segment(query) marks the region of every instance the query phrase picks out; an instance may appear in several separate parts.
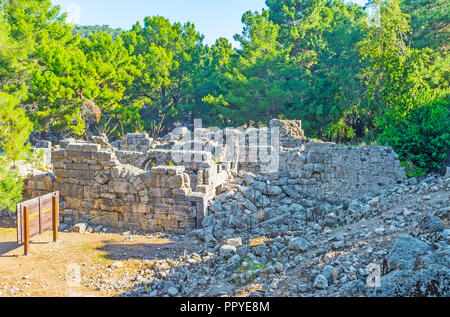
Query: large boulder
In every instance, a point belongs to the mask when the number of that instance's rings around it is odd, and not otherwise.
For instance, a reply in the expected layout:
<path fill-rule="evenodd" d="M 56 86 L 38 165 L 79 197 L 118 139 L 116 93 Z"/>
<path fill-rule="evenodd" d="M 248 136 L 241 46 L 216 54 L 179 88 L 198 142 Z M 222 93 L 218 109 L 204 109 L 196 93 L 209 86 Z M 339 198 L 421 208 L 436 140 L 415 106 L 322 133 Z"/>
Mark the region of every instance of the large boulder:
<path fill-rule="evenodd" d="M 314 287 L 318 289 L 324 289 L 328 288 L 328 281 L 326 277 L 324 275 L 320 274 L 315 278 L 314 285 Z"/>
<path fill-rule="evenodd" d="M 422 231 L 427 232 L 439 232 L 444 230 L 445 229 L 443 221 L 439 218 L 435 216 L 427 215 L 426 215 L 421 219 L 419 224 Z"/>
<path fill-rule="evenodd" d="M 429 267 L 417 270 L 411 270 L 395 271 L 386 275 L 381 278 L 381 286 L 377 288 L 373 291 L 372 296 L 389 297 L 426 297 L 438 296 L 446 297 L 450 296 L 450 269 L 440 265 L 430 265 Z"/>
<path fill-rule="evenodd" d="M 388 261 L 389 269 L 394 270 L 398 269 L 401 270 L 405 270 L 414 269 L 421 256 L 425 255 L 431 248 L 428 244 L 410 236 L 406 234 L 399 236 L 394 242 L 389 255 Z"/>
<path fill-rule="evenodd" d="M 431 242 L 433 247 L 428 244 L 406 234 L 398 237 L 394 242 L 389 256 L 388 263 L 391 272 L 381 278 L 381 285 L 373 290 L 371 296 L 392 297 L 400 297 L 409 296 L 413 297 L 432 296 L 442 296 L 446 297 L 450 296 L 450 251 L 448 245 L 444 240 L 436 243 Z"/>

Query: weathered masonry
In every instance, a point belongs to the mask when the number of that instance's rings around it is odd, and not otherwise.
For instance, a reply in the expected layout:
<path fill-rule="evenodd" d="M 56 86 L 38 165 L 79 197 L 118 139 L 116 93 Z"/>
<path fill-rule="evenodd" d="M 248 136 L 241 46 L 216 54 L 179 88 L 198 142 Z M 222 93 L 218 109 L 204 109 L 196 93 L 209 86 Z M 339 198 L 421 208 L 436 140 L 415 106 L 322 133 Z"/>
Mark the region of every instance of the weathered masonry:
<path fill-rule="evenodd" d="M 105 137 L 94 137 L 91 143 L 83 143 L 73 140 L 64 140 L 52 151 L 53 172 L 29 177 L 26 181 L 24 195 L 27 199 L 58 190 L 62 198 L 61 214 L 63 218 L 117 227 L 186 232 L 200 225 L 207 213 L 209 205 L 222 190 L 223 186 L 243 171 L 254 173 L 264 173 L 265 156 L 272 155 L 276 160 L 276 169 L 269 172 L 270 183 L 291 187 L 297 192 L 315 198 L 338 201 L 355 199 L 364 196 L 375 195 L 405 180 L 406 176 L 396 154 L 391 148 L 378 146 L 364 147 L 344 146 L 306 138 L 301 127 L 301 120 L 272 120 L 269 129 L 251 129 L 244 131 L 236 129 L 227 129 L 214 132 L 208 129 L 197 129 L 192 133 L 184 128 L 179 128 L 162 139 L 153 140 L 146 134 L 129 134 L 120 142 L 109 143 Z M 260 155 L 255 160 L 249 160 L 249 149 Z M 266 130 L 277 131 L 276 139 Z M 226 138 L 227 144 L 220 143 Z"/>
<path fill-rule="evenodd" d="M 292 185 L 295 184 L 297 189 L 315 198 L 337 201 L 348 199 L 355 199 L 370 195 L 375 195 L 400 183 L 406 179 L 405 171 L 401 166 L 396 153 L 389 147 L 374 146 L 361 148 L 360 147 L 342 146 L 331 143 L 308 143 L 300 149 L 293 149 L 282 152 L 282 162 L 281 172 L 289 178 Z"/>
<path fill-rule="evenodd" d="M 75 221 L 87 220 L 95 224 L 102 224 L 114 227 L 131 227 L 147 229 L 179 231 L 186 231 L 196 227 L 196 221 L 201 221 L 206 211 L 206 195 L 190 193 L 190 180 L 183 166 L 158 166 L 146 171 L 130 166 L 120 164 L 113 152 L 103 149 L 97 144 L 70 143 L 63 149 L 53 151 L 54 169 L 54 182 L 50 174 L 42 175 L 29 180 L 27 187 L 27 195 L 34 196 L 50 189 L 58 190 L 65 202 L 61 211 L 62 217 L 70 217 Z"/>

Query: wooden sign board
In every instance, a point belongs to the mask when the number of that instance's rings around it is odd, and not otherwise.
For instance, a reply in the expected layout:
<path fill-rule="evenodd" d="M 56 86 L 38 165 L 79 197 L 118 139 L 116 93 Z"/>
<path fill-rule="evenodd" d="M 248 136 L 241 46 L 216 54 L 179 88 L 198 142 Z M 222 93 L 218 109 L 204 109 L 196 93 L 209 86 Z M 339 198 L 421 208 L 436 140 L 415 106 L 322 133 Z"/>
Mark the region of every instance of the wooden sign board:
<path fill-rule="evenodd" d="M 17 240 L 19 244 L 30 242 L 29 239 L 39 235 L 50 230 L 54 230 L 54 240 L 56 241 L 57 237 L 58 221 L 59 192 L 56 192 L 49 194 L 26 201 L 17 204 Z M 28 218 L 25 216 L 28 211 Z"/>

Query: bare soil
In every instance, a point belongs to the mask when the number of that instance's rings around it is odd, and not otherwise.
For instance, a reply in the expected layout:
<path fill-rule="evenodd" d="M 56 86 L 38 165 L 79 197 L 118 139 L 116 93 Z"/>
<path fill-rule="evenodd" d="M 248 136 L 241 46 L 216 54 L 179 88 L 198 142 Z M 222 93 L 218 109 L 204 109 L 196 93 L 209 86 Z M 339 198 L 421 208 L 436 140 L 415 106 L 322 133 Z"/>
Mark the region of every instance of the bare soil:
<path fill-rule="evenodd" d="M 118 296 L 123 293 L 123 289 L 101 289 L 94 283 L 88 282 L 103 278 L 120 279 L 121 276 L 131 275 L 134 271 L 144 269 L 154 260 L 167 258 L 177 254 L 183 254 L 184 250 L 192 251 L 194 247 L 189 241 L 175 241 L 155 235 L 129 236 L 131 235 L 97 233 L 85 234 L 60 232 L 58 242 L 53 243 L 51 231 L 32 239 L 30 246 L 30 254 L 25 257 L 23 245 L 17 244 L 17 235 L 14 222 L 8 218 L 0 218 L 0 297 L 61 297 Z M 120 262 L 121 266 L 113 267 L 115 262 Z"/>

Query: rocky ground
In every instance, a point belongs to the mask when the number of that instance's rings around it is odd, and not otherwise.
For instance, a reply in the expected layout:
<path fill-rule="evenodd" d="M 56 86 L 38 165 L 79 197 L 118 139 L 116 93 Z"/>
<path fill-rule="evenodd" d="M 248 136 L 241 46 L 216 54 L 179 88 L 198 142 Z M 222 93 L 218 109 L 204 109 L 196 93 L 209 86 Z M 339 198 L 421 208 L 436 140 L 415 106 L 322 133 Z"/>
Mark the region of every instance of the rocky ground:
<path fill-rule="evenodd" d="M 199 263 L 194 263 L 193 259 L 185 259 L 185 265 L 170 268 L 166 266 L 153 268 L 153 275 L 139 287 L 123 295 L 177 296 L 218 296 L 222 295 L 267 296 L 450 296 L 450 232 L 448 224 L 450 211 L 450 179 L 443 180 L 440 176 L 431 176 L 419 182 L 414 179 L 378 196 L 343 204 L 335 204 L 309 199 L 288 185 L 289 179 L 271 181 L 266 177 L 248 174 L 243 174 L 220 195 L 210 209 L 211 215 L 203 221 L 205 228 L 192 232 L 189 236 L 205 247 L 203 255 L 197 258 Z"/>
<path fill-rule="evenodd" d="M 204 227 L 185 235 L 160 234 L 156 236 L 130 232 L 121 235 L 125 244 L 119 251 L 111 252 L 107 262 L 98 264 L 89 274 L 82 274 L 80 282 L 83 288 L 97 292 L 102 295 L 118 296 L 450 296 L 450 179 L 435 175 L 419 180 L 413 179 L 375 197 L 369 197 L 344 203 L 328 202 L 304 196 L 296 185 L 291 185 L 288 178 L 276 179 L 244 173 L 225 187 L 210 208 L 210 214 L 203 222 Z M 107 228 L 91 227 L 87 224 L 78 224 L 73 227 L 61 228 L 67 231 L 79 231 L 75 235 L 92 237 L 111 234 Z M 153 248 L 149 238 L 171 241 Z M 10 292 L 10 284 L 3 289 Z"/>

